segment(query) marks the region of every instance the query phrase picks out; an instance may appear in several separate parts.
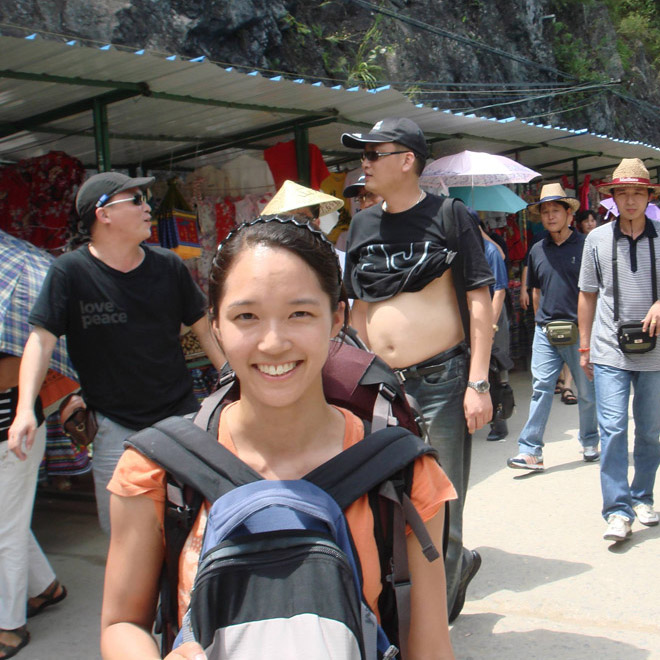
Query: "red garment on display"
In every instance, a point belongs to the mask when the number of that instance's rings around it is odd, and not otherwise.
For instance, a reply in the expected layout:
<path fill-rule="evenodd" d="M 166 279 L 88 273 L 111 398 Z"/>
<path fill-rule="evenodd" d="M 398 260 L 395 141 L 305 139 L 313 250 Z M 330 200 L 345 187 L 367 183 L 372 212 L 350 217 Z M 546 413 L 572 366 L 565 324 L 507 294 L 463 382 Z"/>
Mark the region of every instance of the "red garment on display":
<path fill-rule="evenodd" d="M 16 167 L 10 166 L 0 168 L 0 229 L 13 236 L 25 238 L 29 232 L 29 198 L 30 190 L 28 182 L 23 178 Z"/>
<path fill-rule="evenodd" d="M 285 180 L 298 181 L 297 161 L 295 150 L 295 142 L 292 140 L 287 142 L 280 142 L 264 151 L 264 158 L 268 164 L 277 188 L 279 189 Z M 322 181 L 331 174 L 330 173 L 323 159 L 320 149 L 315 144 L 309 144 L 310 180 L 310 186 L 316 190 L 320 190 Z"/>
<path fill-rule="evenodd" d="M 43 156 L 21 160 L 15 167 L 3 169 L 13 170 L 13 174 L 4 171 L 0 180 L 0 216 L 2 216 L 2 227 L 9 233 L 42 248 L 55 252 L 64 247 L 67 239 L 69 224 L 74 212 L 74 200 L 77 189 L 84 179 L 85 172 L 81 162 L 61 151 L 53 151 Z M 26 191 L 28 203 L 24 206 Z"/>
<path fill-rule="evenodd" d="M 504 236 L 506 240 L 508 253 L 510 261 L 518 261 L 524 259 L 526 252 L 525 246 L 522 240 L 520 229 L 517 223 L 515 215 L 509 215 L 507 218 L 507 224 L 504 229 L 505 233 Z"/>
<path fill-rule="evenodd" d="M 589 198 L 590 184 L 591 174 L 586 174 L 583 182 L 579 189 L 579 194 L 580 206 L 582 210 L 587 210 L 590 208 L 589 203 Z"/>
<path fill-rule="evenodd" d="M 215 207 L 217 238 L 217 243 L 222 242 L 233 228 L 235 228 L 235 207 L 230 197 L 226 197 L 221 201 L 216 203 Z"/>

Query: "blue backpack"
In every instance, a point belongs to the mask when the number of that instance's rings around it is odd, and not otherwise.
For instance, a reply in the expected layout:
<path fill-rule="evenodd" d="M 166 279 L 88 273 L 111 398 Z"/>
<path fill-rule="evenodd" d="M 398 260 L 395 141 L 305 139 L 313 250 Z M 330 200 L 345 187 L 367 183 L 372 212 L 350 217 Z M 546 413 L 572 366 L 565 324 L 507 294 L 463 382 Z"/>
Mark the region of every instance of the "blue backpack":
<path fill-rule="evenodd" d="M 167 496 L 164 524 L 166 551 L 156 632 L 162 632 L 162 656 L 172 648 L 177 631 L 178 558 L 204 500 L 213 503 L 190 605 L 179 639 L 196 639 L 223 658 L 263 658 L 271 651 L 278 657 L 371 659 L 392 657 L 398 645 L 405 658 L 410 617 L 410 582 L 406 544 L 406 523 L 412 528 L 429 562 L 440 556 L 410 498 L 415 459 L 425 454 L 436 456 L 435 450 L 411 431 L 418 431 L 413 414 L 392 371 L 371 353 L 343 344 L 340 351 L 332 350 L 324 371 L 324 391 L 329 402 L 348 408 L 365 421 L 366 437 L 299 480 L 284 482 L 266 480 L 217 441 L 218 420 L 222 406 L 238 396 L 231 373 L 218 390 L 205 401 L 194 420 L 170 417 L 130 437 L 124 445 L 135 448 L 167 471 Z M 374 534 L 379 554 L 382 591 L 378 604 L 384 634 L 374 625 L 375 619 L 362 600 L 361 573 L 342 511 L 366 494 L 374 517 Z M 330 650 L 307 647 L 314 635 L 300 633 L 299 620 L 328 642 Z M 255 631 L 256 651 L 236 650 Z M 298 511 L 298 503 L 316 502 L 315 511 Z M 253 510 L 252 499 L 255 492 L 265 508 Z M 235 524 L 226 521 L 235 502 Z M 278 629 L 282 622 L 292 623 L 287 633 Z M 270 496 L 282 498 L 277 505 L 267 504 Z M 282 557 L 282 565 L 269 563 L 272 556 Z M 448 513 L 445 506 L 445 547 L 446 552 Z M 288 651 L 281 633 L 295 645 Z M 265 639 L 273 639 L 274 649 L 266 647 Z"/>
<path fill-rule="evenodd" d="M 361 597 L 361 583 L 345 518 L 335 501 L 324 491 L 308 481 L 262 481 L 241 486 L 215 500 L 210 512 L 189 608 L 178 641 L 199 641 L 210 659 L 234 658 L 259 660 L 264 657 L 359 660 L 394 657 L 396 649 L 390 646 L 374 615 Z"/>

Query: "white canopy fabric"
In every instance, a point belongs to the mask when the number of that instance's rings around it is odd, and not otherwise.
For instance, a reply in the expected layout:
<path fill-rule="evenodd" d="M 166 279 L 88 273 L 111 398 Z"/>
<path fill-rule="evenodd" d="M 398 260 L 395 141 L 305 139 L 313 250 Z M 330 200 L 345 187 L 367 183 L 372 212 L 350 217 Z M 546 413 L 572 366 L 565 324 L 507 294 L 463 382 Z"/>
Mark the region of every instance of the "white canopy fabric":
<path fill-rule="evenodd" d="M 172 55 L 127 50 L 109 45 L 83 45 L 75 40 L 54 40 L 34 35 L 24 38 L 0 35 L 0 161 L 9 163 L 60 149 L 80 159 L 87 168 L 95 168 L 96 159 L 92 99 L 106 106 L 112 168 L 145 166 L 149 169 L 193 168 L 209 164 L 219 165 L 245 148 L 258 150 L 293 137 L 294 123 L 307 127 L 310 142 L 317 144 L 329 161 L 356 153 L 341 147 L 340 133 L 370 126 L 386 116 L 406 116 L 418 123 L 432 143 L 435 157 L 466 150 L 504 152 L 550 179 L 573 172 L 572 158 L 578 157 L 581 172 L 601 168 L 599 176 L 609 175 L 622 157 L 640 157 L 651 171 L 660 165 L 660 147 L 576 130 L 531 123 L 515 118 L 497 119 L 452 112 L 411 102 L 405 95 L 389 86 L 372 90 L 327 85 L 324 81 L 296 80 L 220 66 L 201 58 L 185 59 Z"/>

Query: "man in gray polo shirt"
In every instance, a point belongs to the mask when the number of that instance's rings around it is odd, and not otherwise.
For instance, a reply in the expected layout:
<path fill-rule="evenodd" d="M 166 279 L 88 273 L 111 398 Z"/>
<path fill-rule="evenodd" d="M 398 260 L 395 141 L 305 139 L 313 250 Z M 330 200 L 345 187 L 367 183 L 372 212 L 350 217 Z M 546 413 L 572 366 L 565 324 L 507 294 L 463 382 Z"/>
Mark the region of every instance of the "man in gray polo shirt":
<path fill-rule="evenodd" d="M 653 493 L 656 474 L 660 461 L 660 347 L 641 353 L 624 352 L 617 338 L 617 328 L 621 322 L 641 321 L 642 328 L 651 338 L 631 346 L 650 345 L 660 332 L 660 303 L 654 282 L 660 269 L 660 222 L 650 220 L 645 213 L 651 193 L 660 191 L 660 186 L 651 184 L 648 171 L 640 159 L 623 159 L 614 172 L 612 181 L 600 187 L 613 196 L 620 214 L 617 221 L 594 229 L 586 238 L 579 282 L 578 318 L 581 344 L 581 364 L 588 377 L 594 379 L 601 441 L 601 485 L 603 500 L 602 514 L 608 524 L 604 539 L 619 542 L 631 537 L 631 527 L 635 515 L 644 526 L 658 525 L 659 519 L 653 507 Z M 628 408 L 631 384 L 634 388 L 633 411 L 635 430 L 633 459 L 635 468 L 632 484 L 628 480 Z"/>

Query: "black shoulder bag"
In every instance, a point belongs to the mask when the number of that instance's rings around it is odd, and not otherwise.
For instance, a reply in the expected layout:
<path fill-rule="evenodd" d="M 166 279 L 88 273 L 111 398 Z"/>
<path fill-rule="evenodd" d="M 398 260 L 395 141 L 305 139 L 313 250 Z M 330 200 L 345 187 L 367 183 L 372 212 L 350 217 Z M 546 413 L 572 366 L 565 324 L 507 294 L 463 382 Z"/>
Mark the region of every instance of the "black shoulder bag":
<path fill-rule="evenodd" d="M 612 255 L 613 277 L 614 317 L 614 322 L 617 329 L 617 336 L 618 344 L 622 352 L 628 354 L 638 354 L 652 351 L 656 346 L 656 336 L 650 336 L 648 332 L 643 332 L 643 321 L 631 321 L 619 322 L 619 295 L 617 259 L 617 244 L 616 237 L 613 230 L 613 242 Z M 654 239 L 649 236 L 649 249 L 651 262 L 652 293 L 654 302 L 658 299 L 655 248 Z"/>

